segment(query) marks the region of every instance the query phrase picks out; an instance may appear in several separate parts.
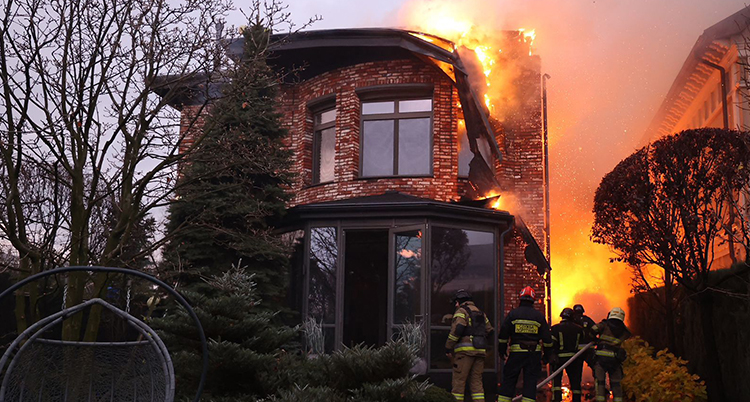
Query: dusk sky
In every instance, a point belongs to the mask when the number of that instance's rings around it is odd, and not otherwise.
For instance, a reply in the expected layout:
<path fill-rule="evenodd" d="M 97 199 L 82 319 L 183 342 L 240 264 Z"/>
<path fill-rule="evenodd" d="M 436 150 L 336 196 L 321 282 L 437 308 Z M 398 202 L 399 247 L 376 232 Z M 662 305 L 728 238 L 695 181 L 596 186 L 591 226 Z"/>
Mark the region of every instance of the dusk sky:
<path fill-rule="evenodd" d="M 705 29 L 746 6 L 742 0 L 631 0 L 627 1 L 599 0 L 434 1 L 418 0 L 343 1 L 337 0 L 293 0 L 288 2 L 293 19 L 300 24 L 313 15 L 323 17 L 311 29 L 366 27 L 392 27 L 427 30 L 434 15 L 442 13 L 489 30 L 518 29 L 535 29 L 534 53 L 541 57 L 543 72 L 552 76 L 548 83 L 549 105 L 552 221 L 553 317 L 566 305 L 584 301 L 593 318 L 598 319 L 611 307 L 624 304 L 629 294 L 629 275 L 624 268 L 607 262 L 611 255 L 606 247 L 592 244 L 589 239 L 594 191 L 602 177 L 620 161 L 641 145 L 644 132 L 692 46 Z M 228 21 L 237 25 L 242 24 L 242 17 Z"/>

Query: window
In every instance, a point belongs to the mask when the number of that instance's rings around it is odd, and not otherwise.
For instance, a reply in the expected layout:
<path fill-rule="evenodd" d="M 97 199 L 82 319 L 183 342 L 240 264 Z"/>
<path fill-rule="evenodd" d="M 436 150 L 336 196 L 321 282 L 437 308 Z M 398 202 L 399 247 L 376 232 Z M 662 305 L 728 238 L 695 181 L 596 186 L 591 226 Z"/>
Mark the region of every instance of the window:
<path fill-rule="evenodd" d="M 309 259 L 309 273 L 307 309 L 307 317 L 311 318 L 322 325 L 325 341 L 326 352 L 332 351 L 334 347 L 336 320 L 336 288 L 338 252 L 337 231 L 336 227 L 318 227 L 311 229 Z"/>
<path fill-rule="evenodd" d="M 482 309 L 490 320 L 494 320 L 496 301 L 495 294 L 497 262 L 495 253 L 497 246 L 493 232 L 434 226 L 431 233 L 431 263 L 430 286 L 431 292 L 430 301 L 431 305 L 429 321 L 430 325 L 431 358 L 430 363 L 432 369 L 451 369 L 451 362 L 444 355 L 444 345 L 450 331 L 452 316 L 455 308 L 450 299 L 456 290 L 464 288 L 470 291 L 477 306 Z M 494 342 L 488 342 L 488 351 L 485 363 L 485 368 L 495 368 Z"/>
<path fill-rule="evenodd" d="M 313 184 L 332 182 L 334 178 L 335 146 L 335 131 L 336 109 L 332 108 L 314 113 L 313 157 Z"/>
<path fill-rule="evenodd" d="M 360 177 L 394 176 L 417 176 L 430 175 L 432 170 L 432 99 L 415 99 L 362 101 L 362 127 L 360 143 L 361 153 Z"/>

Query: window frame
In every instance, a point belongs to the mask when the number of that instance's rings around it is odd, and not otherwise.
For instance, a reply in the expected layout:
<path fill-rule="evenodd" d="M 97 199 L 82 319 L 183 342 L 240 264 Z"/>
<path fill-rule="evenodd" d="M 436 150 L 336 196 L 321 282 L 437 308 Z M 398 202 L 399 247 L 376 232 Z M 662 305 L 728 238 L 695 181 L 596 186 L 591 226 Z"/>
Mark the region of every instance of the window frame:
<path fill-rule="evenodd" d="M 307 104 L 312 116 L 312 169 L 311 185 L 315 185 L 326 184 L 335 182 L 336 139 L 336 123 L 339 117 L 334 98 L 327 98 L 319 102 L 316 102 L 314 106 Z M 334 145 L 333 149 L 334 159 L 334 166 L 333 179 L 326 181 L 320 181 L 320 157 L 322 138 L 322 131 L 333 127 L 334 133 Z M 324 113 L 332 110 L 336 113 L 332 121 L 324 123 L 318 123 L 318 117 Z"/>
<path fill-rule="evenodd" d="M 389 85 L 357 89 L 360 100 L 360 114 L 359 151 L 358 179 L 395 178 L 418 177 L 434 177 L 434 120 L 435 102 L 432 85 L 415 84 L 411 85 Z M 428 172 L 423 174 L 398 174 L 399 143 L 399 120 L 418 119 L 421 118 L 429 118 L 429 134 L 428 151 L 429 155 Z M 366 121 L 382 121 L 390 119 L 393 123 L 393 165 L 391 174 L 367 176 L 363 174 L 364 168 L 364 127 Z M 422 100 L 431 100 L 431 111 L 419 112 L 399 112 L 399 101 Z M 394 108 L 392 113 L 362 114 L 363 103 L 393 101 Z"/>

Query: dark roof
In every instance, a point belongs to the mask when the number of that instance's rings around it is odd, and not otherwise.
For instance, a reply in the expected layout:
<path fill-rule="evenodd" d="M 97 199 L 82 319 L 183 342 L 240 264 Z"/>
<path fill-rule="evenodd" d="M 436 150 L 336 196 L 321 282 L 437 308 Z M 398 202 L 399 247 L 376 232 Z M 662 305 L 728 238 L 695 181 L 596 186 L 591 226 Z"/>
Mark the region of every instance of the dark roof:
<path fill-rule="evenodd" d="M 281 70 L 290 71 L 300 67 L 304 69 L 286 77 L 288 80 L 309 78 L 330 70 L 371 61 L 415 58 L 419 55 L 432 58 L 445 63 L 455 64 L 456 60 L 453 43 L 441 38 L 404 30 L 381 28 L 364 28 L 360 29 L 339 29 L 303 31 L 291 34 L 277 34 L 273 36 L 271 49 L 273 53 L 268 62 Z M 231 40 L 228 50 L 229 55 L 237 57 L 242 54 L 243 39 Z M 463 70 L 462 66 L 457 68 Z"/>
<path fill-rule="evenodd" d="M 697 40 L 687 57 L 660 107 L 645 133 L 643 140 L 644 145 L 654 139 L 670 134 L 709 77 L 719 71 L 704 63 L 704 60 L 718 65 L 731 48 L 731 43 L 726 43 L 726 39 L 739 34 L 750 25 L 750 8 L 744 8 L 739 11 L 708 28 L 703 33 Z"/>
<path fill-rule="evenodd" d="M 464 64 L 453 43 L 437 36 L 407 30 L 380 28 L 362 28 L 303 31 L 291 34 L 273 36 L 269 63 L 285 75 L 286 81 L 302 80 L 341 67 L 372 61 L 412 58 L 435 66 L 455 83 L 463 110 L 471 151 L 479 156 L 478 138 L 484 137 L 490 145 L 495 157 L 502 162 L 502 153 L 499 148 L 484 105 L 471 87 Z M 159 94 L 178 93 L 170 104 L 180 109 L 183 105 L 200 104 L 206 100 L 205 93 L 215 93 L 205 89 L 206 85 L 193 83 L 194 88 L 174 88 L 164 84 Z M 228 50 L 229 56 L 237 59 L 242 54 L 243 38 L 229 40 Z M 487 192 L 499 188 L 499 184 L 493 175 L 480 181 L 494 186 L 480 190 Z M 184 81 L 173 81 L 180 85 L 185 85 Z M 484 161 L 490 166 L 493 161 Z M 211 77 L 206 77 L 207 83 Z"/>
<path fill-rule="evenodd" d="M 401 217 L 438 217 L 464 219 L 489 222 L 513 221 L 513 216 L 507 212 L 467 205 L 455 202 L 446 202 L 425 198 L 418 197 L 394 191 L 390 191 L 383 194 L 351 198 L 339 200 L 299 205 L 289 209 L 289 221 L 327 218 L 348 219 L 380 217 L 396 218 Z"/>
<path fill-rule="evenodd" d="M 286 225 L 293 226 L 302 221 L 331 219 L 418 218 L 440 218 L 466 222 L 501 224 L 507 227 L 513 225 L 526 243 L 525 256 L 527 261 L 537 266 L 538 272 L 542 275 L 551 268 L 540 247 L 523 220 L 510 214 L 509 212 L 496 210 L 486 207 L 487 200 L 461 202 L 444 202 L 431 199 L 418 197 L 394 191 L 390 191 L 383 194 L 316 203 L 299 205 L 290 209 L 286 221 Z"/>

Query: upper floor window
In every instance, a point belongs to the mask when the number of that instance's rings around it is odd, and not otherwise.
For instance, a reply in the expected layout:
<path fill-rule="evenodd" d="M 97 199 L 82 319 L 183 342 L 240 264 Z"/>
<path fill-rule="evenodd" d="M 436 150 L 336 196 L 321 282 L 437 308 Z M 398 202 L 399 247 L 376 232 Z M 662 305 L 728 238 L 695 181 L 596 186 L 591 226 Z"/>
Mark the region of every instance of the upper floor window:
<path fill-rule="evenodd" d="M 395 176 L 424 176 L 432 174 L 432 98 L 427 98 L 414 99 L 362 101 L 362 126 L 360 143 L 361 153 L 360 177 Z"/>
<path fill-rule="evenodd" d="M 335 132 L 336 108 L 329 108 L 315 113 L 314 114 L 313 153 L 313 184 L 329 182 L 334 181 L 335 147 Z"/>

